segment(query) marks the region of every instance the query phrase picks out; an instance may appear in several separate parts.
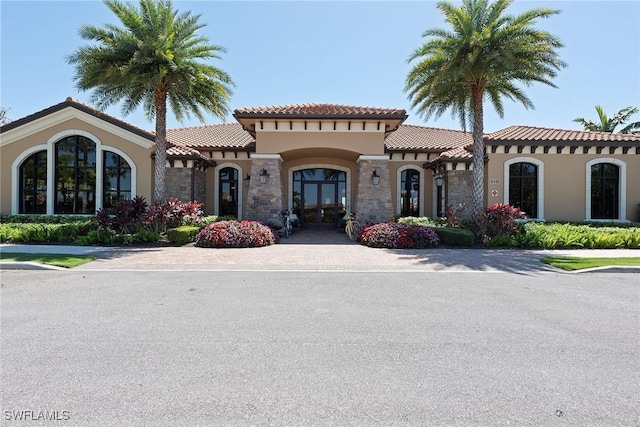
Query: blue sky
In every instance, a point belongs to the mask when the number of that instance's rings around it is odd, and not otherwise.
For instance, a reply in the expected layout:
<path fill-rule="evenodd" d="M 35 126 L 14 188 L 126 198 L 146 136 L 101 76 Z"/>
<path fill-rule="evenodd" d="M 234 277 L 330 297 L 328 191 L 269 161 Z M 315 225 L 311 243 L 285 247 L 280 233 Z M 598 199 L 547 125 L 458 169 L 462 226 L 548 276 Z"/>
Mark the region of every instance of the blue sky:
<path fill-rule="evenodd" d="M 404 81 L 410 66 L 406 61 L 411 52 L 423 42 L 421 35 L 427 28 L 447 28 L 434 1 L 279 1 L 233 1 L 174 1 L 176 8 L 200 14 L 207 25 L 202 31 L 212 43 L 224 46 L 228 52 L 215 64 L 230 74 L 236 84 L 230 108 L 317 102 L 407 109 L 409 117 L 406 123 L 458 129 L 459 123 L 447 113 L 437 120 L 424 121 L 411 107 L 404 91 Z M 557 89 L 538 84 L 524 89 L 537 108 L 530 110 L 505 99 L 505 117 L 501 120 L 488 105 L 485 114 L 485 131 L 490 132 L 515 124 L 574 129 L 581 127 L 572 121 L 575 117 L 596 118 L 594 106 L 599 103 L 610 115 L 627 106 L 640 106 L 640 1 L 516 1 L 509 10 L 512 15 L 534 7 L 550 7 L 562 10 L 561 14 L 539 22 L 539 26 L 557 35 L 566 46 L 559 53 L 568 65 L 555 80 Z M 9 109 L 8 116 L 14 120 L 60 102 L 70 95 L 88 104 L 90 93 L 77 91 L 72 80 L 73 70 L 65 58 L 85 42 L 76 34 L 82 24 L 100 25 L 116 21 L 106 6 L 97 1 L 1 1 L 0 5 L 0 37 L 1 55 L 0 106 Z M 118 106 L 106 112 L 144 129 L 154 129 L 141 110 L 123 117 Z M 201 125 L 196 119 L 181 124 L 169 116 L 168 127 Z M 207 123 L 221 123 L 216 117 L 208 117 Z M 235 121 L 231 115 L 225 121 Z"/>

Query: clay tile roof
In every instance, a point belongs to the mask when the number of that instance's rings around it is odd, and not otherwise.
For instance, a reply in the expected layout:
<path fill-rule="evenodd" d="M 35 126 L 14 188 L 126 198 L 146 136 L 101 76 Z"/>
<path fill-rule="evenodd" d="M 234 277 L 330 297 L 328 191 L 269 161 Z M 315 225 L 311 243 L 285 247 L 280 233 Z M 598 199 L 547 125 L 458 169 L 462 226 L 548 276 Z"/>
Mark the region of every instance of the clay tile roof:
<path fill-rule="evenodd" d="M 449 160 L 473 160 L 473 144 L 469 144 L 467 145 L 458 147 L 448 151 L 444 152 L 440 156 L 441 158 Z"/>
<path fill-rule="evenodd" d="M 209 148 L 252 148 L 255 144 L 255 140 L 237 123 L 231 124 L 220 124 L 194 127 L 170 129 L 167 130 L 167 139 L 173 143 L 188 147 Z"/>
<path fill-rule="evenodd" d="M 473 143 L 471 143 L 466 145 L 457 147 L 453 149 L 443 152 L 439 156 L 432 159 L 428 161 L 424 164 L 424 167 L 427 168 L 431 165 L 444 161 L 445 162 L 449 161 L 472 162 L 473 158 Z"/>
<path fill-rule="evenodd" d="M 492 143 L 502 142 L 551 143 L 557 143 L 574 142 L 578 143 L 615 142 L 640 142 L 640 135 L 598 132 L 579 130 L 568 130 L 528 126 L 516 125 L 485 135 L 485 142 Z"/>
<path fill-rule="evenodd" d="M 96 117 L 116 126 L 142 137 L 155 142 L 155 133 L 144 130 L 98 110 L 71 97 L 67 97 L 63 102 L 44 109 L 32 114 L 11 122 L 1 127 L 1 131 L 5 132 L 41 118 L 66 108 L 71 107 L 88 114 Z"/>
<path fill-rule="evenodd" d="M 398 129 L 390 134 L 385 141 L 385 147 L 389 150 L 428 150 L 441 151 L 472 143 L 472 134 L 468 132 L 412 125 L 400 125 Z"/>
<path fill-rule="evenodd" d="M 235 109 L 234 116 L 239 117 L 255 116 L 274 117 L 326 117 L 368 117 L 366 118 L 389 116 L 406 117 L 406 111 L 403 109 L 395 109 L 355 106 L 332 104 L 311 103 L 307 104 L 301 104 L 277 106 L 253 107 Z"/>
<path fill-rule="evenodd" d="M 198 150 L 185 146 L 167 142 L 167 149 L 166 151 L 167 159 L 186 159 L 201 160 L 211 165 L 215 165 L 215 161 L 212 159 L 201 154 Z M 155 146 L 152 151 L 152 156 L 155 156 Z"/>

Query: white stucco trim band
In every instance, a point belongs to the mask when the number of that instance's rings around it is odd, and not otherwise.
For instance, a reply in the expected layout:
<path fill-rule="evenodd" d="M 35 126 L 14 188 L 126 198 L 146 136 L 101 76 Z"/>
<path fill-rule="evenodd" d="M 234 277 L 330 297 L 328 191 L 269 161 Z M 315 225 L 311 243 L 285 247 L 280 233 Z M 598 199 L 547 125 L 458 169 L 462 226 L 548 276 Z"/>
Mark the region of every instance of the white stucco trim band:
<path fill-rule="evenodd" d="M 250 158 L 250 159 L 254 160 L 263 159 L 267 160 L 270 159 L 270 160 L 277 159 L 281 161 L 282 162 L 283 160 L 281 155 L 276 153 L 275 154 L 271 153 L 251 153 Z"/>
<path fill-rule="evenodd" d="M 390 156 L 387 154 L 383 155 L 360 155 L 357 160 L 358 163 L 361 160 L 389 160 Z"/>

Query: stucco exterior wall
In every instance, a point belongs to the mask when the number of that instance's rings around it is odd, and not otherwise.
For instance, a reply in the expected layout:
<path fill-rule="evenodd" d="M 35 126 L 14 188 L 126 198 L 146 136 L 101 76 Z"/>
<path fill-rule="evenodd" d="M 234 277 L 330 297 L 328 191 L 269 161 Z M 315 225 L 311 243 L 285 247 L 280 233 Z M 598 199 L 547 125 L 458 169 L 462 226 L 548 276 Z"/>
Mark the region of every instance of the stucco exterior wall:
<path fill-rule="evenodd" d="M 623 194 L 626 200 L 625 219 L 634 221 L 638 220 L 638 205 L 640 201 L 640 155 L 632 154 L 611 154 L 604 152 L 600 155 L 592 154 L 527 154 L 523 153 L 495 154 L 489 154 L 489 161 L 486 167 L 486 176 L 489 183 L 487 192 L 488 204 L 505 201 L 504 186 L 505 182 L 504 165 L 507 160 L 518 158 L 535 159 L 543 163 L 544 173 L 543 183 L 544 220 L 561 220 L 582 221 L 586 219 L 586 188 L 587 176 L 586 165 L 590 161 L 602 158 L 604 163 L 609 157 L 626 163 L 626 194 Z M 492 191 L 497 191 L 497 196 L 492 195 Z"/>
<path fill-rule="evenodd" d="M 318 148 L 344 150 L 360 154 L 384 154 L 384 132 L 298 132 L 292 131 L 290 132 L 257 132 L 256 137 L 256 153 L 283 153 L 293 150 L 299 149 Z"/>
<path fill-rule="evenodd" d="M 150 156 L 151 150 L 134 143 L 100 128 L 87 123 L 77 118 L 72 119 L 53 125 L 11 143 L 0 146 L 0 213 L 10 215 L 12 203 L 12 166 L 15 160 L 23 153 L 30 148 L 41 145 L 46 145 L 51 138 L 66 131 L 79 130 L 89 133 L 99 139 L 105 149 L 112 147 L 125 153 L 129 156 L 136 166 L 136 194 L 144 197 L 150 203 L 153 199 L 153 162 Z"/>

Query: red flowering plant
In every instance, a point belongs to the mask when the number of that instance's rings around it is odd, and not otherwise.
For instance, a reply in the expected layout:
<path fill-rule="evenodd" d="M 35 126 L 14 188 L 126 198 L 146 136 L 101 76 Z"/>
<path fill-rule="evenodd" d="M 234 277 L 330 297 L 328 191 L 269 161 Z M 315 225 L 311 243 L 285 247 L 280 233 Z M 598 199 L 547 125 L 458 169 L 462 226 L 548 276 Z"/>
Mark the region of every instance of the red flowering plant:
<path fill-rule="evenodd" d="M 370 247 L 385 248 L 413 248 L 415 249 L 433 247 L 438 245 L 439 241 L 437 234 L 433 228 L 417 225 L 411 225 L 398 223 L 386 222 L 367 226 L 361 231 L 360 238 L 360 242 Z"/>
<path fill-rule="evenodd" d="M 211 223 L 199 232 L 195 239 L 195 246 L 213 248 L 234 248 L 259 247 L 274 244 L 276 239 L 272 229 L 267 226 L 255 221 L 244 221 L 231 220 Z"/>
<path fill-rule="evenodd" d="M 497 203 L 487 207 L 485 214 L 486 228 L 486 234 L 491 237 L 499 235 L 508 235 L 515 234 L 518 232 L 517 219 L 526 219 L 526 214 L 518 208 L 509 204 Z"/>

